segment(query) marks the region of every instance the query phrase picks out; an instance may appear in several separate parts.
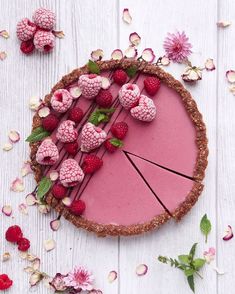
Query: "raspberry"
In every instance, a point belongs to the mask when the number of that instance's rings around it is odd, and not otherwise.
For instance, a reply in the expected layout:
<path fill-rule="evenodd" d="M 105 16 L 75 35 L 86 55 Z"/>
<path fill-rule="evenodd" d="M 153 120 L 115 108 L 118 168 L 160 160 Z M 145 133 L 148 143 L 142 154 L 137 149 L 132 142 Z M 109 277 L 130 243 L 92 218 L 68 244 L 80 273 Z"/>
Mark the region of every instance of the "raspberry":
<path fill-rule="evenodd" d="M 93 173 L 102 167 L 103 163 L 102 159 L 101 159 L 97 156 L 93 154 L 92 154 L 85 156 L 82 166 L 82 168 L 85 174 L 91 174 Z"/>
<path fill-rule="evenodd" d="M 119 91 L 119 100 L 121 104 L 125 109 L 129 109 L 137 105 L 138 103 L 140 92 L 139 88 L 136 84 L 132 84 L 128 83 L 128 84 L 123 85 Z"/>
<path fill-rule="evenodd" d="M 41 52 L 47 53 L 51 51 L 54 48 L 55 44 L 55 37 L 52 32 L 48 31 L 44 31 L 40 30 L 36 32 L 33 40 L 35 47 L 35 48 Z"/>
<path fill-rule="evenodd" d="M 26 238 L 23 238 L 19 239 L 17 243 L 18 247 L 18 250 L 23 251 L 27 251 L 30 247 L 30 241 Z"/>
<path fill-rule="evenodd" d="M 56 163 L 59 158 L 59 154 L 57 146 L 54 144 L 50 138 L 48 138 L 43 141 L 39 147 L 36 154 L 36 160 L 39 164 L 44 165 L 52 165 Z"/>
<path fill-rule="evenodd" d="M 59 123 L 59 119 L 54 115 L 53 114 L 49 114 L 49 115 L 42 119 L 42 125 L 45 130 L 51 132 L 55 129 L 56 129 Z"/>
<path fill-rule="evenodd" d="M 65 149 L 68 153 L 72 155 L 76 155 L 78 151 L 78 149 L 79 147 L 77 142 L 73 142 L 71 143 L 67 143 L 64 145 Z"/>
<path fill-rule="evenodd" d="M 90 99 L 94 98 L 97 95 L 101 88 L 102 84 L 102 78 L 99 76 L 95 74 L 87 74 L 85 75 L 81 75 L 79 79 L 79 86 L 82 92 L 82 94 L 85 98 Z"/>
<path fill-rule="evenodd" d="M 44 8 L 38 8 L 33 14 L 33 18 L 32 16 L 34 23 L 39 27 L 48 30 L 52 30 L 55 25 L 56 20 L 55 13 L 48 9 Z"/>
<path fill-rule="evenodd" d="M 6 290 L 12 286 L 13 282 L 8 276 L 9 275 L 3 274 L 1 274 L 0 277 L 0 290 Z"/>
<path fill-rule="evenodd" d="M 22 230 L 21 229 L 18 225 L 14 225 L 14 226 L 9 227 L 6 232 L 5 235 L 6 240 L 10 242 L 15 243 L 19 241 L 23 236 Z"/>
<path fill-rule="evenodd" d="M 35 48 L 33 41 L 33 39 L 26 41 L 22 41 L 20 46 L 20 50 L 23 51 L 21 52 L 27 55 L 33 52 Z"/>
<path fill-rule="evenodd" d="M 60 89 L 55 91 L 51 99 L 51 105 L 54 110 L 60 113 L 63 113 L 67 111 L 70 107 L 73 101 L 73 99 L 70 93 L 65 89 Z"/>
<path fill-rule="evenodd" d="M 118 69 L 114 72 L 113 77 L 114 82 L 121 86 L 126 83 L 128 77 L 125 71 L 121 69 Z"/>
<path fill-rule="evenodd" d="M 76 129 L 74 129 L 75 124 L 76 123 L 70 120 L 66 120 L 62 122 L 59 127 L 56 134 L 57 139 L 64 143 L 68 143 L 73 142 L 78 138 L 78 133 Z"/>
<path fill-rule="evenodd" d="M 70 209 L 71 213 L 77 216 L 80 216 L 85 210 L 86 206 L 84 201 L 80 200 L 74 200 L 71 205 L 69 209 Z"/>
<path fill-rule="evenodd" d="M 123 120 L 122 122 L 118 122 L 112 125 L 111 130 L 111 132 L 113 135 L 115 137 L 122 140 L 123 139 L 124 139 L 128 131 L 128 127 L 127 122 L 126 124 Z"/>
<path fill-rule="evenodd" d="M 160 87 L 160 83 L 161 84 L 159 79 L 153 76 L 149 76 L 151 77 L 147 77 L 144 81 L 144 86 L 146 91 L 149 95 L 154 96 L 156 94 Z"/>
<path fill-rule="evenodd" d="M 106 132 L 100 128 L 88 122 L 88 123 L 85 124 L 82 130 L 81 139 L 81 151 L 84 152 L 89 152 L 94 149 L 98 148 L 105 140 L 107 136 Z"/>
<path fill-rule="evenodd" d="M 156 108 L 154 104 L 153 100 L 144 95 L 142 95 L 140 96 L 139 105 L 131 109 L 131 115 L 135 118 L 142 121 L 150 122 L 155 118 L 156 114 Z"/>
<path fill-rule="evenodd" d="M 68 119 L 74 121 L 75 123 L 79 123 L 82 119 L 84 114 L 82 109 L 78 107 L 75 107 L 71 109 L 69 113 Z"/>
<path fill-rule="evenodd" d="M 109 108 L 112 104 L 113 97 L 110 91 L 109 90 L 105 90 L 101 89 L 96 98 L 96 103 L 101 107 L 105 108 Z"/>
<path fill-rule="evenodd" d="M 67 187 L 66 189 L 62 184 L 57 183 L 59 184 L 54 184 L 54 186 L 52 188 L 52 193 L 54 197 L 58 199 L 63 199 L 66 195 L 67 191 Z"/>
<path fill-rule="evenodd" d="M 67 187 L 71 187 L 75 186 L 83 180 L 84 176 L 84 174 L 82 170 L 76 160 L 72 159 L 67 159 L 61 164 L 60 173 L 59 177 L 61 182 L 63 186 Z"/>
<path fill-rule="evenodd" d="M 108 138 L 105 142 L 104 145 L 107 151 L 111 153 L 113 153 L 120 147 L 113 145 L 111 139 L 112 141 L 112 138 Z"/>
<path fill-rule="evenodd" d="M 34 34 L 36 33 L 37 27 L 36 25 L 27 18 L 23 18 L 22 20 L 17 23 L 17 31 L 16 31 L 18 39 L 22 41 L 27 41 L 31 39 L 33 39 Z"/>

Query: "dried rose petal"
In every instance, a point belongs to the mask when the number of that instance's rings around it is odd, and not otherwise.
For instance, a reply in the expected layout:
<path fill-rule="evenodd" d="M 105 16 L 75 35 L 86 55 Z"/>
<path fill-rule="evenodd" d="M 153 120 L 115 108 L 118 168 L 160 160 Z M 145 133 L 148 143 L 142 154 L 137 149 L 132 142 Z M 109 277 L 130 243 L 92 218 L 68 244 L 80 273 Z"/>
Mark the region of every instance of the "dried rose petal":
<path fill-rule="evenodd" d="M 64 32 L 62 31 L 54 31 L 53 29 L 52 34 L 53 32 L 54 36 L 60 39 L 64 38 L 65 36 Z"/>
<path fill-rule="evenodd" d="M 102 49 L 98 49 L 91 52 L 91 59 L 94 61 L 98 61 L 102 60 L 102 59 L 104 55 L 104 53 Z"/>
<path fill-rule="evenodd" d="M 226 77 L 229 83 L 235 83 L 235 71 L 233 70 L 228 70 L 226 73 Z"/>
<path fill-rule="evenodd" d="M 121 60 L 123 58 L 123 54 L 121 50 L 119 49 L 115 49 L 112 53 L 111 55 L 111 59 L 116 60 Z"/>
<path fill-rule="evenodd" d="M 231 22 L 229 21 L 222 21 L 224 20 L 217 22 L 217 26 L 223 28 L 227 27 L 231 25 Z"/>
<path fill-rule="evenodd" d="M 66 290 L 67 288 L 66 283 L 65 285 L 64 278 L 67 276 L 60 274 L 62 273 L 57 273 L 50 283 L 51 286 L 57 291 L 62 292 Z"/>
<path fill-rule="evenodd" d="M 231 85 L 229 88 L 230 92 L 234 95 L 235 95 L 235 85 Z"/>
<path fill-rule="evenodd" d="M 71 205 L 72 201 L 69 197 L 66 197 L 62 199 L 62 203 L 66 206 L 69 207 Z"/>
<path fill-rule="evenodd" d="M 50 251 L 54 249 L 56 245 L 56 244 L 55 240 L 51 239 L 47 239 L 49 240 L 45 240 L 44 243 L 44 247 L 46 251 Z"/>
<path fill-rule="evenodd" d="M 123 14 L 122 18 L 125 23 L 130 24 L 132 22 L 132 18 L 129 12 L 129 9 L 128 8 L 124 8 L 123 13 Z"/>
<path fill-rule="evenodd" d="M 108 275 L 108 279 L 109 283 L 110 283 L 114 282 L 117 278 L 117 272 L 115 271 L 110 271 L 110 273 Z"/>
<path fill-rule="evenodd" d="M 162 57 L 160 63 L 161 61 L 161 65 L 166 66 L 168 66 L 170 63 L 170 59 L 168 57 L 164 56 Z"/>
<path fill-rule="evenodd" d="M 51 283 L 53 279 L 51 277 L 47 276 L 48 277 L 44 277 L 43 281 L 43 285 L 48 289 L 52 288 L 51 287 L 50 283 Z"/>
<path fill-rule="evenodd" d="M 7 55 L 5 51 L 1 51 L 3 52 L 0 52 L 0 60 L 2 61 L 6 59 L 7 57 Z"/>
<path fill-rule="evenodd" d="M 41 103 L 41 101 L 39 97 L 37 96 L 32 96 L 29 101 L 29 105 L 30 109 L 36 111 L 40 105 Z"/>
<path fill-rule="evenodd" d="M 141 56 L 144 61 L 152 63 L 154 61 L 155 57 L 154 51 L 150 48 L 145 48 L 147 49 L 144 49 Z"/>
<path fill-rule="evenodd" d="M 2 149 L 5 151 L 10 151 L 13 147 L 14 146 L 10 143 L 6 143 L 4 144 Z"/>
<path fill-rule="evenodd" d="M 18 208 L 20 213 L 25 214 L 23 215 L 28 215 L 28 211 L 27 206 L 25 203 L 20 203 L 22 204 L 19 204 Z"/>
<path fill-rule="evenodd" d="M 30 262 L 32 262 L 37 259 L 39 258 L 35 255 L 28 253 L 27 254 L 26 259 Z"/>
<path fill-rule="evenodd" d="M 25 197 L 26 204 L 29 206 L 33 206 L 34 205 L 38 202 L 36 198 L 35 194 L 31 193 L 29 194 Z"/>
<path fill-rule="evenodd" d="M 39 117 L 43 118 L 48 116 L 50 113 L 50 108 L 45 106 L 41 108 L 40 108 L 38 112 Z"/>
<path fill-rule="evenodd" d="M 16 192 L 20 192 L 24 191 L 25 187 L 24 188 L 24 184 L 22 180 L 23 179 L 17 178 L 11 183 L 11 185 L 10 190 Z"/>
<path fill-rule="evenodd" d="M 36 258 L 32 263 L 32 267 L 34 271 L 35 271 L 39 270 L 40 266 L 40 262 L 41 262 L 39 258 Z"/>
<path fill-rule="evenodd" d="M 11 257 L 10 253 L 9 252 L 5 252 L 2 256 L 2 261 L 4 262 L 8 261 Z"/>
<path fill-rule="evenodd" d="M 202 79 L 202 72 L 200 68 L 193 66 L 187 66 L 184 71 L 182 75 L 182 79 L 187 82 L 195 82 Z"/>
<path fill-rule="evenodd" d="M 19 141 L 20 140 L 20 136 L 19 132 L 15 131 L 16 130 L 12 130 L 8 133 L 8 137 L 12 143 L 15 143 Z"/>
<path fill-rule="evenodd" d="M 33 273 L 34 271 L 33 267 L 29 266 L 28 266 L 24 268 L 24 271 L 27 273 Z"/>
<path fill-rule="evenodd" d="M 76 99 L 80 97 L 82 93 L 81 89 L 77 86 L 73 86 L 69 88 L 69 91 L 71 95 L 73 98 L 74 99 Z"/>
<path fill-rule="evenodd" d="M 52 181 L 56 181 L 58 179 L 59 175 L 59 173 L 55 170 L 54 170 L 50 172 L 49 176 L 51 180 Z"/>
<path fill-rule="evenodd" d="M 124 56 L 127 58 L 136 58 L 138 54 L 137 49 L 134 47 L 133 46 L 129 46 L 124 52 Z"/>
<path fill-rule="evenodd" d="M 12 214 L 12 206 L 10 205 L 4 205 L 2 208 L 2 213 L 6 215 L 7 216 L 11 216 Z"/>
<path fill-rule="evenodd" d="M 108 89 L 110 87 L 111 83 L 110 79 L 106 77 L 101 77 L 102 81 L 102 87 L 101 85 L 102 89 Z"/>
<path fill-rule="evenodd" d="M 207 263 L 210 264 L 215 258 L 216 251 L 215 248 L 211 247 L 210 247 L 208 251 L 204 251 L 203 255 Z"/>
<path fill-rule="evenodd" d="M 0 36 L 6 39 L 10 38 L 9 37 L 9 33 L 5 30 L 1 30 L 3 31 L 0 31 Z"/>
<path fill-rule="evenodd" d="M 213 269 L 218 275 L 224 275 L 225 273 L 225 272 L 219 269 L 217 268 L 219 267 L 214 266 Z"/>
<path fill-rule="evenodd" d="M 43 279 L 43 275 L 39 272 L 34 272 L 30 277 L 29 282 L 31 286 L 35 286 L 37 284 Z"/>
<path fill-rule="evenodd" d="M 129 37 L 129 40 L 132 45 L 137 46 L 140 44 L 141 40 L 141 37 L 137 34 L 139 33 L 133 32 L 135 33 L 131 33 Z"/>
<path fill-rule="evenodd" d="M 205 66 L 206 70 L 211 71 L 215 70 L 215 66 L 213 60 L 214 59 L 208 58 L 205 63 Z"/>
<path fill-rule="evenodd" d="M 224 241 L 227 241 L 233 238 L 233 233 L 232 228 L 229 224 L 225 232 L 225 236 L 223 238 Z"/>
<path fill-rule="evenodd" d="M 43 214 L 46 214 L 50 212 L 50 206 L 45 204 L 40 204 L 38 207 L 38 211 Z"/>
<path fill-rule="evenodd" d="M 57 231 L 60 227 L 61 225 L 61 221 L 58 219 L 54 219 L 56 220 L 52 220 L 50 223 L 50 226 L 53 231 Z"/>
<path fill-rule="evenodd" d="M 29 174 L 33 172 L 31 168 L 31 162 L 29 161 L 25 161 L 21 169 L 21 173 L 22 177 L 24 177 Z"/>
<path fill-rule="evenodd" d="M 142 276 L 146 274 L 148 270 L 148 266 L 144 264 L 139 264 L 141 265 L 138 265 L 136 269 L 136 273 L 138 276 Z"/>

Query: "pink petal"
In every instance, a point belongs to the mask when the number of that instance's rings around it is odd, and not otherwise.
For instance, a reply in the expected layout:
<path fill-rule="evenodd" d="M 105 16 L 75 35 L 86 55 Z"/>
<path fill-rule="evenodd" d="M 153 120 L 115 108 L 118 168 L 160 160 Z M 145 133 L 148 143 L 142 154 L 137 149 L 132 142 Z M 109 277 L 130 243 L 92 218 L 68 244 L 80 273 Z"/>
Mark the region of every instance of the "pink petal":
<path fill-rule="evenodd" d="M 91 52 L 91 58 L 93 61 L 97 61 L 102 60 L 102 59 L 104 55 L 104 53 L 102 49 L 98 49 Z"/>
<path fill-rule="evenodd" d="M 6 215 L 7 216 L 11 216 L 12 214 L 12 209 L 11 205 L 4 205 L 2 208 L 2 213 Z"/>
<path fill-rule="evenodd" d="M 124 56 L 128 58 L 133 58 L 137 57 L 138 53 L 136 48 L 132 46 L 129 46 L 124 52 Z"/>
<path fill-rule="evenodd" d="M 38 204 L 38 202 L 34 193 L 32 193 L 28 194 L 25 198 L 26 203 L 28 206 L 32 206 L 36 204 L 37 202 Z"/>
<path fill-rule="evenodd" d="M 148 270 L 148 266 L 144 264 L 139 264 L 141 265 L 138 265 L 136 269 L 136 273 L 138 276 L 142 276 L 146 274 Z"/>
<path fill-rule="evenodd" d="M 69 90 L 70 93 L 74 100 L 75 99 L 76 99 L 80 97 L 82 93 L 81 89 L 77 86 L 72 86 L 74 87 L 70 87 Z"/>
<path fill-rule="evenodd" d="M 226 73 L 226 77 L 229 83 L 235 83 L 235 71 L 233 70 L 228 70 Z"/>
<path fill-rule="evenodd" d="M 220 20 L 222 21 L 217 22 L 217 26 L 223 28 L 225 28 L 231 25 L 231 22 L 230 21 L 226 21 Z"/>
<path fill-rule="evenodd" d="M 6 59 L 7 57 L 7 56 L 6 52 L 2 51 L 1 53 L 0 51 L 0 60 L 2 61 Z"/>
<path fill-rule="evenodd" d="M 111 271 L 108 275 L 108 279 L 109 283 L 110 283 L 114 282 L 117 278 L 117 272 L 115 271 Z"/>
<path fill-rule="evenodd" d="M 50 226 L 53 231 L 57 231 L 60 227 L 61 225 L 61 221 L 58 219 L 54 219 L 56 220 L 52 220 L 50 223 Z"/>
<path fill-rule="evenodd" d="M 20 140 L 20 136 L 19 132 L 15 131 L 16 130 L 11 130 L 8 135 L 8 137 L 12 143 L 15 143 L 19 141 Z"/>
<path fill-rule="evenodd" d="M 154 61 L 155 57 L 155 55 L 152 49 L 151 48 L 147 48 L 143 50 L 142 55 L 142 59 L 146 61 L 147 62 L 153 63 L 152 62 Z"/>
<path fill-rule="evenodd" d="M 28 215 L 28 211 L 27 206 L 25 203 L 23 203 L 19 204 L 19 205 L 18 209 L 19 207 L 19 212 L 25 215 Z"/>
<path fill-rule="evenodd" d="M 52 34 L 53 32 L 54 36 L 60 39 L 64 38 L 65 36 L 64 32 L 62 31 L 54 31 L 53 29 Z"/>
<path fill-rule="evenodd" d="M 232 228 L 229 224 L 225 232 L 225 234 L 223 238 L 224 241 L 227 241 L 233 238 L 233 233 Z"/>
<path fill-rule="evenodd" d="M 48 116 L 50 113 L 50 108 L 45 106 L 41 108 L 38 110 L 38 113 L 39 117 L 43 118 Z"/>
<path fill-rule="evenodd" d="M 123 54 L 121 50 L 119 49 L 115 49 L 112 53 L 111 55 L 111 59 L 116 60 L 121 60 L 123 58 Z"/>
<path fill-rule="evenodd" d="M 231 85 L 229 88 L 230 92 L 234 95 L 235 95 L 235 85 Z"/>
<path fill-rule="evenodd" d="M 11 185 L 10 190 L 16 192 L 20 192 L 24 191 L 25 187 L 24 188 L 24 184 L 22 180 L 23 179 L 17 178 L 11 183 Z"/>
<path fill-rule="evenodd" d="M 214 59 L 208 58 L 205 63 L 205 66 L 206 70 L 211 71 L 215 70 L 215 66 L 213 60 Z"/>
<path fill-rule="evenodd" d="M 135 33 L 131 33 L 129 37 L 129 40 L 132 45 L 137 46 L 140 44 L 141 38 L 138 34 L 139 33 L 133 32 Z"/>
<path fill-rule="evenodd" d="M 161 58 L 161 65 L 166 66 L 170 64 L 170 61 L 168 57 L 164 56 Z"/>
<path fill-rule="evenodd" d="M 31 168 L 31 163 L 29 161 L 25 161 L 22 168 L 21 169 L 21 173 L 22 177 L 23 177 L 33 172 Z"/>
<path fill-rule="evenodd" d="M 43 214 L 46 214 L 50 212 L 50 206 L 45 204 L 40 204 L 38 207 L 38 211 Z"/>
<path fill-rule="evenodd" d="M 125 23 L 130 24 L 132 22 L 132 18 L 129 12 L 129 9 L 128 8 L 124 8 L 123 13 L 123 14 L 122 18 Z"/>
<path fill-rule="evenodd" d="M 10 38 L 9 37 L 9 33 L 5 30 L 1 30 L 3 31 L 0 31 L 0 36 L 6 39 Z"/>

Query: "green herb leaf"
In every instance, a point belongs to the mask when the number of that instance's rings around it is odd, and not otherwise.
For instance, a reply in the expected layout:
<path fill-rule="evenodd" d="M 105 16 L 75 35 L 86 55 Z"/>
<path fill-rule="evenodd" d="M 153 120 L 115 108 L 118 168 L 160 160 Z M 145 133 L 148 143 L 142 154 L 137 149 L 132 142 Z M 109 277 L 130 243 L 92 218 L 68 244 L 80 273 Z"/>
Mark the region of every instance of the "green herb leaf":
<path fill-rule="evenodd" d="M 89 72 L 92 73 L 96 74 L 100 74 L 100 69 L 97 63 L 91 60 L 90 59 L 87 65 L 88 65 Z"/>
<path fill-rule="evenodd" d="M 189 285 L 192 291 L 195 292 L 194 280 L 194 276 L 192 275 L 190 276 L 188 276 L 187 279 Z"/>
<path fill-rule="evenodd" d="M 35 128 L 29 136 L 27 137 L 26 142 L 36 142 L 40 141 L 46 137 L 47 137 L 51 134 L 45 130 L 44 129 L 43 127 L 37 127 L 39 128 Z"/>
<path fill-rule="evenodd" d="M 178 258 L 181 263 L 185 264 L 189 264 L 190 262 L 190 260 L 189 255 L 179 255 Z"/>
<path fill-rule="evenodd" d="M 190 258 L 190 260 L 191 262 L 194 258 L 196 250 L 197 244 L 198 243 L 194 243 L 191 249 L 190 250 L 189 254 Z"/>
<path fill-rule="evenodd" d="M 132 78 L 136 75 L 137 71 L 137 67 L 136 66 L 132 66 L 126 69 L 126 71 L 127 75 L 131 78 Z"/>
<path fill-rule="evenodd" d="M 43 199 L 43 198 L 50 189 L 52 185 L 52 181 L 48 178 L 47 177 L 43 177 L 41 181 L 40 181 L 38 185 L 37 196 L 41 202 Z"/>
<path fill-rule="evenodd" d="M 93 112 L 92 113 L 87 121 L 97 126 L 99 123 L 104 122 L 108 122 L 110 118 L 110 114 L 112 114 L 115 110 L 115 108 L 110 108 L 104 109 L 106 108 L 102 108 L 98 109 Z"/>
<path fill-rule="evenodd" d="M 193 261 L 193 266 L 194 266 L 196 270 L 198 270 L 203 267 L 206 261 L 204 260 L 206 259 L 198 258 L 194 260 Z"/>
<path fill-rule="evenodd" d="M 115 112 L 116 109 L 114 108 L 98 108 L 97 111 L 99 111 L 101 113 L 107 114 L 111 114 Z"/>
<path fill-rule="evenodd" d="M 205 242 L 207 242 L 207 238 L 209 233 L 210 233 L 211 229 L 211 223 L 209 219 L 207 218 L 207 214 L 205 214 L 202 218 L 200 223 L 200 227 L 201 231 L 205 236 L 206 237 Z"/>
<path fill-rule="evenodd" d="M 184 272 L 186 276 L 186 277 L 193 276 L 193 274 L 194 274 L 196 270 L 191 268 L 187 269 L 185 269 Z"/>
<path fill-rule="evenodd" d="M 113 138 L 108 141 L 114 146 L 119 148 L 123 146 L 123 144 L 124 146 L 123 141 L 120 140 L 115 138 Z"/>

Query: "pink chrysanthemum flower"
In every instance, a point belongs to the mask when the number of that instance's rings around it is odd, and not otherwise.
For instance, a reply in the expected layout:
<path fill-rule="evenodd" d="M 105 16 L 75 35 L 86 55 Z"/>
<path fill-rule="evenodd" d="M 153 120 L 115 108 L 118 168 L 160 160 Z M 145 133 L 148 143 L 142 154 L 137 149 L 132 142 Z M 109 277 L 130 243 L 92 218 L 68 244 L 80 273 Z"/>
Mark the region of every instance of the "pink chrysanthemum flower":
<path fill-rule="evenodd" d="M 163 46 L 166 52 L 166 56 L 171 60 L 175 62 L 181 63 L 186 60 L 191 53 L 192 51 L 191 52 L 192 45 L 188 42 L 188 38 L 185 33 L 184 30 L 182 33 L 178 32 L 174 33 L 176 34 L 168 33 L 168 34 L 164 42 Z"/>
<path fill-rule="evenodd" d="M 68 273 L 68 274 L 64 279 L 65 284 L 67 287 L 71 287 L 77 290 L 81 289 L 81 290 L 85 291 L 89 291 L 93 289 L 92 283 L 93 283 L 94 278 L 92 274 L 88 270 L 81 266 L 78 267 L 78 266 Z"/>

